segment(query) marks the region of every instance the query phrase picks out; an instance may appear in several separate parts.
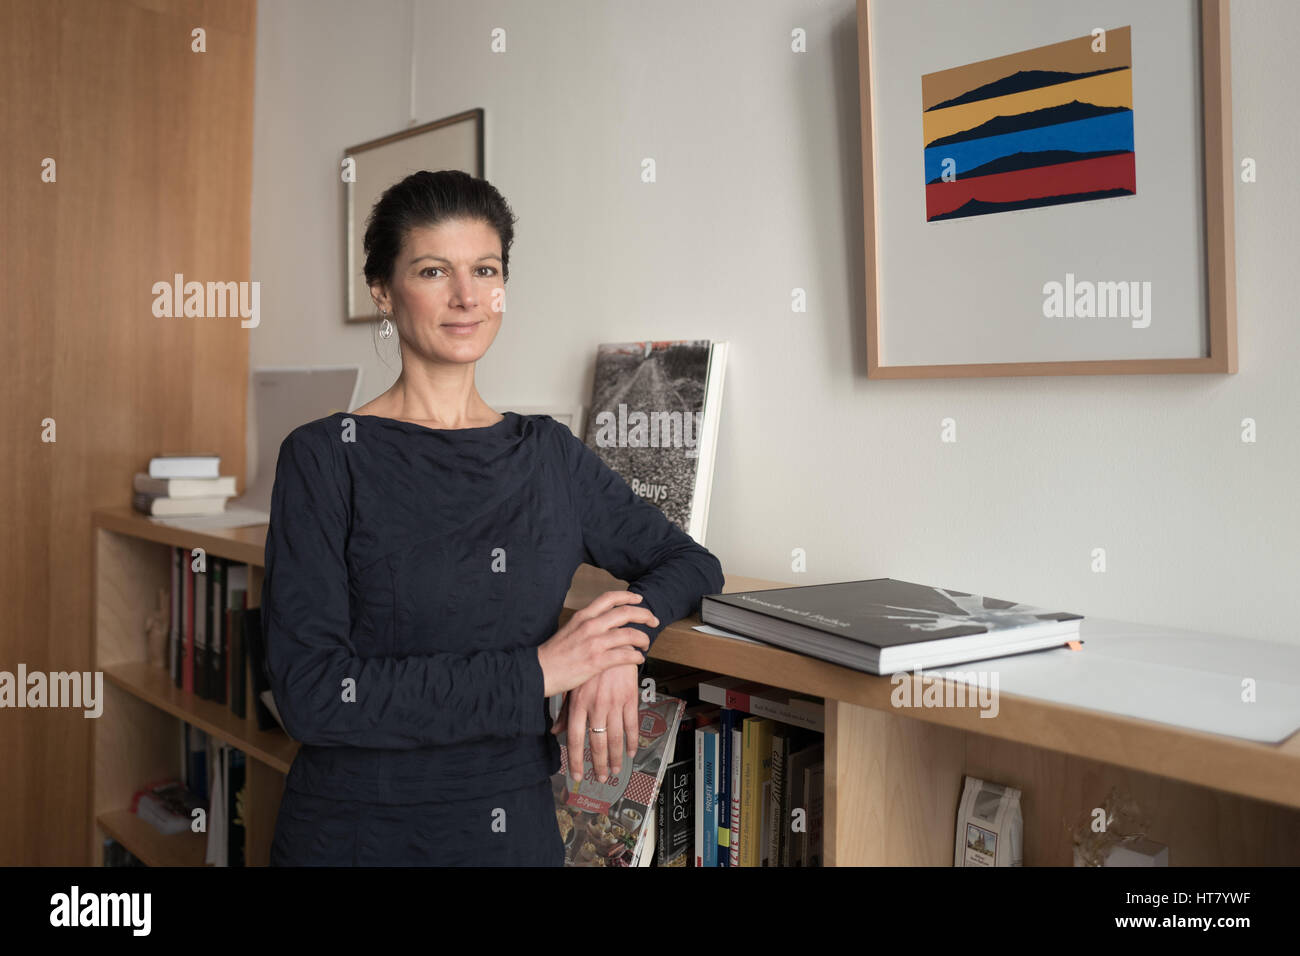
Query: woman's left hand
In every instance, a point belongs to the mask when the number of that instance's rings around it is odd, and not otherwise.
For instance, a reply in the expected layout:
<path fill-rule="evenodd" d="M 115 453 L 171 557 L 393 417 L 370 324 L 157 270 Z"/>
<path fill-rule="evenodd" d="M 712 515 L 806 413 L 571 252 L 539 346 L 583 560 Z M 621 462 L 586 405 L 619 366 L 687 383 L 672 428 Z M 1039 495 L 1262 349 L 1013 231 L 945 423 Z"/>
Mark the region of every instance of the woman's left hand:
<path fill-rule="evenodd" d="M 605 727 L 605 733 L 591 733 L 592 761 L 596 780 L 604 783 L 609 774 L 618 775 L 621 771 L 625 751 L 629 764 L 637 751 L 639 713 L 637 667 L 629 664 L 610 667 L 568 693 L 559 717 L 555 722 L 551 732 L 555 734 L 567 732 L 567 749 L 571 776 L 578 781 L 582 780 L 584 739 L 588 723 L 593 727 Z"/>

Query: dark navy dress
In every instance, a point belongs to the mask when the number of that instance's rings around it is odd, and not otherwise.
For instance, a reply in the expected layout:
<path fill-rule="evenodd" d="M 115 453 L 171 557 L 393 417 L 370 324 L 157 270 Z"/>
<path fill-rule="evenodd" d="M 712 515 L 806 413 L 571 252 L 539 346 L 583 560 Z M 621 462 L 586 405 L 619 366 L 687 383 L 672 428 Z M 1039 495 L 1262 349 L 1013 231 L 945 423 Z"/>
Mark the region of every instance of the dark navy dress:
<path fill-rule="evenodd" d="M 654 639 L 662 627 L 697 610 L 702 596 L 723 590 L 720 562 L 642 498 L 566 427 L 547 416 L 505 413 L 502 421 L 483 428 L 440 430 L 379 416 L 340 413 L 297 427 L 280 446 L 266 543 L 262 614 L 269 676 L 277 707 L 289 734 L 302 745 L 289 771 L 272 847 L 272 865 L 562 865 L 564 856 L 549 779 L 559 768 L 559 743 L 553 735 L 536 648 L 553 635 L 573 574 L 580 563 L 594 564 L 625 580 L 660 621 L 660 628 L 631 624 Z"/>

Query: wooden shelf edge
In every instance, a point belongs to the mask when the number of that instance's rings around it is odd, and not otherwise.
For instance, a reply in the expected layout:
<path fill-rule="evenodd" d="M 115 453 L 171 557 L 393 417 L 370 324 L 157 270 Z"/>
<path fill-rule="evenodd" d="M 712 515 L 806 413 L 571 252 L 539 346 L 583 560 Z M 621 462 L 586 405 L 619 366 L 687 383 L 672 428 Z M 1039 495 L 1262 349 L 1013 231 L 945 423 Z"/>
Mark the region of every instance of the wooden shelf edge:
<path fill-rule="evenodd" d="M 149 866 L 206 866 L 207 834 L 188 831 L 176 834 L 163 834 L 127 808 L 100 813 L 96 818 L 97 825 L 108 835 Z"/>
<path fill-rule="evenodd" d="M 92 509 L 92 528 L 101 528 L 144 540 L 189 549 L 200 547 L 210 554 L 260 568 L 264 563 L 265 540 L 268 524 L 253 525 L 240 528 L 214 529 L 196 531 L 157 523 L 129 506 L 115 506 Z"/>
<path fill-rule="evenodd" d="M 128 662 L 101 666 L 105 677 L 121 689 L 235 747 L 254 759 L 287 776 L 299 744 L 282 732 L 255 730 L 247 719 L 237 717 L 228 706 L 199 698 L 176 688 L 165 672 L 145 662 Z"/>

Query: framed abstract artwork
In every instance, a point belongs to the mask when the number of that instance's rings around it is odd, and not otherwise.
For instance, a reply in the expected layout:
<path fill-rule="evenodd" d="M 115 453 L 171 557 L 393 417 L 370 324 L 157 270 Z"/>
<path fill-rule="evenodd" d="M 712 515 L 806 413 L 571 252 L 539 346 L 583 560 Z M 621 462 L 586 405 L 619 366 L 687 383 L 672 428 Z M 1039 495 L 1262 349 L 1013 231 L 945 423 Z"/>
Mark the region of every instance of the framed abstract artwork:
<path fill-rule="evenodd" d="M 1232 155 L 1228 0 L 971 0 L 857 0 L 868 369 L 871 378 L 1233 372 L 1237 371 L 1233 202 L 1236 169 Z"/>
<path fill-rule="evenodd" d="M 374 321 L 378 319 L 364 276 L 364 236 L 367 216 L 385 189 L 414 172 L 425 170 L 458 169 L 480 178 L 484 177 L 483 109 L 476 108 L 363 143 L 346 150 L 343 161 L 345 252 L 345 322 Z"/>

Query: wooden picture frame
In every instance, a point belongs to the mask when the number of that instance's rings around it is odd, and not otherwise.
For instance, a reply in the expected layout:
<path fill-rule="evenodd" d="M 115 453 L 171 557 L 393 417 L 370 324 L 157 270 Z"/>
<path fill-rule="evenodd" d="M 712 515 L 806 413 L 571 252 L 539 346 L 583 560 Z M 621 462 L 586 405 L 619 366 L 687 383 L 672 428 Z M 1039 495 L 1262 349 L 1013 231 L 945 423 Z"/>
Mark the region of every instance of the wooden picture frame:
<path fill-rule="evenodd" d="M 943 312 L 918 306 L 910 317 L 905 309 L 882 309 L 882 249 L 887 249 L 888 237 L 882 235 L 881 211 L 882 199 L 893 208 L 920 209 L 923 226 L 906 225 L 918 236 L 922 227 L 954 227 L 958 222 L 926 221 L 924 189 L 935 182 L 916 175 L 917 188 L 900 202 L 896 191 L 882 195 L 878 169 L 882 145 L 891 150 L 914 149 L 916 142 L 897 135 L 881 137 L 873 125 L 873 117 L 878 117 L 878 104 L 872 99 L 872 10 L 879 0 L 858 0 L 857 7 L 862 164 L 866 313 L 866 341 L 869 378 L 994 377 L 1004 376 L 1237 372 L 1237 352 L 1234 229 L 1234 193 L 1236 169 L 1232 154 L 1229 0 L 1200 0 L 1199 16 L 1194 6 L 1188 13 L 1193 28 L 1199 20 L 1201 138 L 1203 181 L 1198 199 L 1203 202 L 1203 213 L 1190 204 L 1183 204 L 1194 215 L 1203 216 L 1205 256 L 1200 276 L 1188 276 L 1187 286 L 1206 305 L 1199 317 L 1174 316 L 1174 321 L 1187 324 L 1177 333 L 1204 343 L 1201 353 L 1180 357 L 1126 357 L 1081 359 L 996 361 L 940 361 L 903 364 L 883 353 L 887 330 L 894 329 L 893 342 L 911 334 L 914 342 L 939 342 L 937 352 L 948 347 L 940 335 L 925 336 L 912 330 L 947 321 L 958 335 L 973 341 L 975 334 L 969 327 L 959 331 L 958 324 L 963 318 L 934 318 Z M 982 231 L 970 224 L 982 220 L 998 220 L 1010 215 L 1029 216 L 1046 213 L 1052 217 L 1055 238 L 1067 234 L 1070 211 L 1101 203 L 1078 203 L 1071 205 L 1044 206 L 995 215 L 973 215 L 961 221 L 967 232 L 958 238 L 975 245 Z M 990 336 L 980 347 L 985 351 L 1000 348 L 1009 341 L 1017 348 L 1048 350 L 1054 343 L 1041 344 L 1031 336 L 1016 338 L 1013 325 L 1001 330 L 1002 337 Z M 915 77 L 894 76 L 902 85 L 890 85 L 881 96 L 913 96 L 925 69 L 917 69 Z M 923 121 L 912 100 L 889 104 L 892 115 L 901 115 L 901 109 L 914 109 L 918 124 Z M 917 296 L 927 295 L 923 282 L 900 282 L 895 286 Z M 1142 171 L 1140 166 L 1135 195 L 1105 200 L 1109 203 L 1129 203 L 1142 196 Z M 1140 92 L 1134 87 L 1130 110 L 1136 122 L 1142 123 Z M 1145 88 L 1148 118 L 1161 119 L 1151 110 L 1153 86 L 1149 83 Z M 1016 228 L 1032 231 L 1036 220 L 1021 217 Z M 1015 263 L 1007 265 L 1009 274 L 1027 282 L 1023 266 L 1017 275 Z M 1152 51 L 1145 47 L 1133 53 L 1132 65 Z M 1026 323 L 1027 313 L 1021 312 L 1008 322 Z M 891 326 L 886 323 L 906 323 L 911 317 L 914 329 Z M 917 261 L 895 254 L 895 265 Z M 880 47 L 882 58 L 897 55 L 891 49 Z M 890 157 L 902 169 L 902 154 Z M 1078 36 L 1077 27 L 1074 33 L 1064 32 L 1059 39 Z M 992 29 L 997 29 L 996 17 L 987 17 Z M 1022 246 L 1032 247 L 1028 231 Z M 1004 222 L 998 225 L 1005 237 L 1008 227 Z M 1008 54 L 1021 52 L 1022 47 L 1003 51 Z M 975 281 L 986 281 L 986 273 L 980 273 Z M 1198 290 L 1190 283 L 1193 279 L 1202 283 Z M 1092 248 L 1100 254 L 1105 250 L 1094 243 Z M 944 66 L 963 66 L 961 60 Z M 896 175 L 894 185 L 906 180 Z M 973 55 L 967 63 L 983 58 Z M 893 222 L 905 221 L 895 214 Z M 1148 188 L 1155 178 L 1148 176 Z M 1095 223 L 1098 214 L 1089 214 Z"/>
<path fill-rule="evenodd" d="M 360 144 L 345 151 L 344 162 L 352 161 L 352 181 L 344 177 L 345 286 L 343 291 L 345 323 L 378 320 L 364 277 L 364 233 L 367 216 L 383 191 L 409 174 L 421 170 L 460 169 L 478 178 L 484 178 L 484 109 L 475 108 Z"/>

